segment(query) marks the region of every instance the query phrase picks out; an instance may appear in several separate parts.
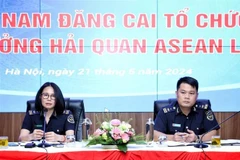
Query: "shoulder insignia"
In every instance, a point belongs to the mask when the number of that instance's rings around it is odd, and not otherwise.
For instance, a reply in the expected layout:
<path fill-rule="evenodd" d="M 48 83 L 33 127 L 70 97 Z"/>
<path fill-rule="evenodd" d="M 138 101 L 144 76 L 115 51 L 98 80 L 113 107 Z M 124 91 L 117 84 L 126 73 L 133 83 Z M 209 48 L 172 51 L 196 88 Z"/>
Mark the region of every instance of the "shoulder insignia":
<path fill-rule="evenodd" d="M 206 114 L 206 116 L 209 121 L 213 121 L 214 119 L 214 118 L 213 114 L 211 110 L 209 110 L 205 112 Z"/>
<path fill-rule="evenodd" d="M 163 108 L 163 112 L 166 113 L 167 113 L 167 109 L 165 108 Z"/>
<path fill-rule="evenodd" d="M 75 123 L 74 118 L 72 114 L 71 114 L 69 115 L 68 116 L 67 121 L 70 123 Z"/>
<path fill-rule="evenodd" d="M 172 112 L 176 110 L 176 108 L 177 107 L 173 106 L 168 107 L 170 106 L 166 107 L 163 107 L 163 112 L 166 113 Z"/>
<path fill-rule="evenodd" d="M 30 110 L 28 111 L 29 115 L 33 115 L 40 114 L 38 111 L 34 110 Z"/>
<path fill-rule="evenodd" d="M 205 104 L 204 107 L 204 109 L 208 109 L 209 105 L 208 107 L 208 104 Z"/>
<path fill-rule="evenodd" d="M 63 114 L 69 114 L 70 112 L 70 110 L 64 110 Z"/>
<path fill-rule="evenodd" d="M 209 109 L 209 105 L 207 104 L 197 104 L 196 103 L 195 108 L 207 110 Z"/>

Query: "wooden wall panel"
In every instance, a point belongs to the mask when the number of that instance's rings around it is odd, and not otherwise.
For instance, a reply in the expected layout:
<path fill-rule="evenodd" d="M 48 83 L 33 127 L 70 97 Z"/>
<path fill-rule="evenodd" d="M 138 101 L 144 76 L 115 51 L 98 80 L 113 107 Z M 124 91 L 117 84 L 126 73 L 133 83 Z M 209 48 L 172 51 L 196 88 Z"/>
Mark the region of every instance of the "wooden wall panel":
<path fill-rule="evenodd" d="M 25 115 L 25 113 L 0 113 L 0 135 L 3 136 L 7 136 L 9 137 L 9 141 L 18 141 L 18 137 L 19 135 L 22 122 Z M 152 118 L 154 113 L 150 112 L 135 112 L 125 113 L 120 112 L 118 113 L 108 113 L 109 117 L 112 118 L 118 118 L 122 120 L 126 120 L 133 119 L 129 122 L 135 130 L 137 134 L 141 134 L 144 133 L 145 127 L 144 127 L 146 122 L 148 118 Z M 221 129 L 219 131 L 219 135 L 220 133 L 222 139 L 240 139 L 240 114 L 238 114 L 221 125 Z M 90 133 L 91 134 L 94 132 L 99 125 L 98 121 L 102 122 L 104 117 L 106 117 L 106 113 L 94 113 L 90 112 L 92 113 L 86 113 L 86 117 L 90 118 L 92 121 L 93 125 L 91 126 Z M 218 121 L 219 123 L 233 114 L 233 112 L 216 112 L 215 115 Z M 99 120 L 96 118 L 99 117 Z"/>

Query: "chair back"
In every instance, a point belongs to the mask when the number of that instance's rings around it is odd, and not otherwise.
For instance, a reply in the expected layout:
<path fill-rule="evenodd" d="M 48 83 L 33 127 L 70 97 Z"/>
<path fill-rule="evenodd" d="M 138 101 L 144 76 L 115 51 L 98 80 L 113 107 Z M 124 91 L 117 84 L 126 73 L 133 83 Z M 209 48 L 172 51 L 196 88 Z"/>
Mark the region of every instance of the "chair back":
<path fill-rule="evenodd" d="M 83 100 L 76 99 L 74 100 L 69 100 L 69 105 L 65 108 L 71 110 L 73 114 L 75 122 L 75 135 L 76 141 L 82 141 L 82 124 L 84 119 L 86 118 L 85 115 L 84 103 Z"/>
<path fill-rule="evenodd" d="M 75 123 L 75 129 L 74 133 L 75 135 L 76 141 L 81 141 L 82 139 L 82 123 L 85 118 L 85 113 L 84 104 L 83 100 L 75 99 L 74 100 L 69 98 L 65 98 L 65 109 L 70 110 L 72 113 L 74 117 Z M 28 112 L 30 110 L 35 110 L 35 100 L 28 100 L 27 103 L 27 107 L 26 111 Z"/>
<path fill-rule="evenodd" d="M 176 102 L 176 98 L 171 98 L 167 100 L 158 100 L 154 101 L 154 121 L 158 113 L 161 108 L 166 106 L 172 103 L 175 103 Z M 195 102 L 198 103 L 203 104 L 207 104 L 210 108 L 211 106 L 210 100 L 206 99 L 199 99 Z"/>
<path fill-rule="evenodd" d="M 35 100 L 29 100 L 27 101 L 27 105 L 26 112 L 28 112 L 30 110 L 35 110 Z M 65 102 L 65 107 L 67 108 L 69 105 L 70 98 L 64 98 Z"/>

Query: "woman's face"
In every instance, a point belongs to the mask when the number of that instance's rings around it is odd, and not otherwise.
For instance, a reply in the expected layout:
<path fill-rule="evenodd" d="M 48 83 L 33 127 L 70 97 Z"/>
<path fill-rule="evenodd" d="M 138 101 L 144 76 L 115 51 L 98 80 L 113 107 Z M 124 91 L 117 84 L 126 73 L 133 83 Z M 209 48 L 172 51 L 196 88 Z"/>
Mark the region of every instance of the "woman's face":
<path fill-rule="evenodd" d="M 47 86 L 49 87 L 44 88 L 42 92 L 41 97 L 42 106 L 47 109 L 49 110 L 50 109 L 54 109 L 56 103 L 56 99 L 55 95 L 54 90 L 51 86 Z"/>

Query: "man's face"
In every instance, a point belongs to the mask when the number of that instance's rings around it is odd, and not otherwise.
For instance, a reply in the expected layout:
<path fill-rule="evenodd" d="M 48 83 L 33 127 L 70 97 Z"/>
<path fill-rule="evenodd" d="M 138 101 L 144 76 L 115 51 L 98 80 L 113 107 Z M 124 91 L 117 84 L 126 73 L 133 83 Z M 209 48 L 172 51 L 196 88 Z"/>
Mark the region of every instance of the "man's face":
<path fill-rule="evenodd" d="M 181 83 L 179 88 L 176 92 L 176 94 L 179 106 L 182 107 L 187 108 L 191 108 L 195 103 L 198 96 L 198 94 L 195 87 L 193 87 L 190 85 L 186 83 Z"/>

